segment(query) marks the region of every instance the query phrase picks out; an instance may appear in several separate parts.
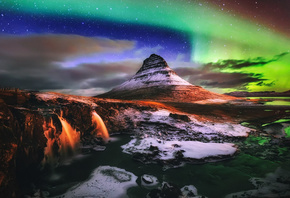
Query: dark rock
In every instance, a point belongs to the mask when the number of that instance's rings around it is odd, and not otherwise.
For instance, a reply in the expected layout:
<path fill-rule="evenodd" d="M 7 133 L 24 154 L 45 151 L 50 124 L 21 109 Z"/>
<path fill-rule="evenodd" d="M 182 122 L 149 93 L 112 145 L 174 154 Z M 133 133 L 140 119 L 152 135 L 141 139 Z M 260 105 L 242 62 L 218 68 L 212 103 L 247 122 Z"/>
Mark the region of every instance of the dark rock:
<path fill-rule="evenodd" d="M 164 182 L 161 188 L 151 190 L 148 195 L 148 197 L 153 198 L 178 198 L 183 195 L 180 189 L 177 185 L 170 183 Z"/>
<path fill-rule="evenodd" d="M 191 121 L 189 117 L 186 115 L 177 114 L 173 113 L 171 113 L 170 112 L 169 117 L 171 117 L 175 119 L 186 121 L 186 122 L 190 122 Z"/>

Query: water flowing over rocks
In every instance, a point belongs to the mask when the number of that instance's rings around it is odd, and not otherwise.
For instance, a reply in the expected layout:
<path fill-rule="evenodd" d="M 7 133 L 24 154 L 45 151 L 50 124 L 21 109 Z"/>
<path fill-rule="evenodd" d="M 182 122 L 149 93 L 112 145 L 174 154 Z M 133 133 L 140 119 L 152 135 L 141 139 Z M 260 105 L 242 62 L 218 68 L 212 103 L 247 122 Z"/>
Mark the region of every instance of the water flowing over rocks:
<path fill-rule="evenodd" d="M 17 189 L 15 186 L 16 175 L 10 172 L 20 172 L 21 178 L 26 178 L 25 174 L 39 169 L 44 158 L 45 150 L 48 145 L 48 140 L 45 134 L 45 130 L 44 123 L 53 122 L 56 132 L 53 136 L 60 136 L 62 129 L 62 124 L 59 119 L 59 115 L 75 130 L 80 133 L 80 142 L 82 150 L 89 148 L 93 149 L 98 148 L 103 145 L 103 141 L 94 135 L 95 127 L 92 120 L 92 115 L 94 111 L 102 118 L 107 128 L 110 135 L 124 133 L 131 134 L 138 138 L 150 138 L 159 139 L 162 141 L 193 141 L 220 143 L 242 137 L 246 137 L 251 130 L 238 124 L 226 123 L 211 123 L 198 121 L 195 116 L 184 114 L 179 114 L 172 109 L 160 103 L 153 102 L 131 101 L 126 101 L 73 96 L 54 93 L 20 92 L 19 93 L 23 99 L 19 104 L 16 99 L 14 104 L 11 103 L 11 98 L 16 96 L 2 93 L 4 100 L 2 100 L 0 105 L 1 111 L 1 138 L 2 144 L 1 155 L 7 157 L 1 158 L 2 165 L 1 178 L 1 186 L 5 187 L 6 195 L 17 194 Z M 174 155 L 179 159 L 185 159 L 182 150 L 177 150 Z M 147 156 L 149 162 L 155 159 Z M 59 147 L 54 147 L 55 152 L 59 151 Z M 228 158 L 233 153 L 223 157 Z M 163 152 L 160 146 L 159 152 Z M 9 191 L 9 185 L 13 189 Z M 136 156 L 133 149 L 132 153 Z M 222 159 L 219 155 L 218 160 Z"/>

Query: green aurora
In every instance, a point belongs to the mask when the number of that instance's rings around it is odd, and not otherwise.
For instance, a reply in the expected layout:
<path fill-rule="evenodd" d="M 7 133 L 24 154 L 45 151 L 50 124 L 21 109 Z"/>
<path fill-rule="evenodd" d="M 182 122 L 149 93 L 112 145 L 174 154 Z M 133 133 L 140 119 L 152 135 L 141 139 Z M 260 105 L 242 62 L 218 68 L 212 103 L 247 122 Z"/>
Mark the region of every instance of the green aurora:
<path fill-rule="evenodd" d="M 99 1 L 89 0 L 85 1 L 73 0 L 43 1 L 18 0 L 12 1 L 2 1 L 3 7 L 16 12 L 35 13 L 49 15 L 68 16 L 72 16 L 121 22 L 133 24 L 144 24 L 156 27 L 168 28 L 188 35 L 191 39 L 191 62 L 199 63 L 203 64 L 220 60 L 234 59 L 237 60 L 250 60 L 259 57 L 270 59 L 279 54 L 289 52 L 290 41 L 288 37 L 262 24 L 248 20 L 236 14 L 229 10 L 219 9 L 212 5 L 201 1 L 186 1 L 182 0 L 178 1 L 174 0 L 161 1 L 150 0 L 145 2 L 133 0 L 121 0 Z M 290 83 L 289 79 L 290 69 L 289 65 L 290 61 L 290 55 L 288 54 L 275 62 L 236 69 L 230 68 L 224 69 L 220 69 L 219 72 L 233 73 L 236 72 L 247 74 L 259 74 L 260 78 L 264 80 L 262 85 L 252 81 L 245 86 L 248 91 L 266 91 L 270 90 L 283 91 L 290 89 Z"/>

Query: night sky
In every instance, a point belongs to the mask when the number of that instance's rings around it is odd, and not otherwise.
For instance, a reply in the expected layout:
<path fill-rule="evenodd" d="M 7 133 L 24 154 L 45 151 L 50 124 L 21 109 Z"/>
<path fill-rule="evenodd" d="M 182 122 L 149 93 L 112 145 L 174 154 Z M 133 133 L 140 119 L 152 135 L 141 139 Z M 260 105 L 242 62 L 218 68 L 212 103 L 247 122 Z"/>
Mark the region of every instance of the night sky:
<path fill-rule="evenodd" d="M 81 95 L 95 95 L 106 91 L 130 78 L 141 67 L 143 60 L 153 53 L 161 55 L 180 76 L 191 83 L 219 93 L 234 91 L 285 91 L 290 89 L 290 5 L 289 0 L 211 0 L 207 1 L 197 0 L 102 0 L 51 0 L 47 1 L 35 0 L 0 0 L 0 87 L 16 87 L 22 89 L 53 91 Z"/>

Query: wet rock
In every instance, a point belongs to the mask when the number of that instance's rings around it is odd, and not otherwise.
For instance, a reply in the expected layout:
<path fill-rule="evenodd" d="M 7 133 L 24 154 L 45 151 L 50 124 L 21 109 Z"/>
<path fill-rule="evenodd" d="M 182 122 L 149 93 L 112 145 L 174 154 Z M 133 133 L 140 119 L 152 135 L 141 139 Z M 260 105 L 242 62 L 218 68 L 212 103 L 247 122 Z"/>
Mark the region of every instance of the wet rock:
<path fill-rule="evenodd" d="M 147 196 L 149 198 L 178 198 L 183 195 L 181 191 L 177 185 L 171 183 L 163 182 L 162 187 L 157 189 L 152 190 Z"/>
<path fill-rule="evenodd" d="M 154 176 L 145 174 L 146 175 L 142 175 L 141 178 L 141 185 L 145 188 L 149 189 L 156 188 L 159 184 L 159 183 L 158 179 Z"/>
<path fill-rule="evenodd" d="M 19 177 L 26 176 L 30 172 L 27 170 L 32 170 L 38 167 L 44 156 L 43 151 L 46 144 L 46 138 L 44 137 L 42 125 L 43 123 L 43 118 L 38 112 L 24 108 L 20 108 L 6 105 L 4 102 L 0 102 L 0 155 L 0 194 L 6 197 L 20 196 L 18 185 Z"/>
<path fill-rule="evenodd" d="M 277 168 L 275 172 L 267 174 L 265 178 L 251 178 L 250 181 L 255 187 L 255 189 L 251 190 L 234 193 L 228 195 L 224 198 L 233 198 L 237 197 L 250 198 L 254 198 L 275 197 L 290 197 L 290 172 L 285 170 L 281 168 Z"/>
<path fill-rule="evenodd" d="M 187 185 L 189 186 L 185 186 L 182 188 L 181 189 L 183 196 L 187 197 L 188 198 L 197 196 L 197 189 L 192 185 Z"/>
<path fill-rule="evenodd" d="M 190 118 L 186 115 L 177 114 L 173 113 L 171 113 L 170 112 L 169 117 L 171 117 L 178 120 L 182 120 L 186 122 L 190 122 Z"/>

